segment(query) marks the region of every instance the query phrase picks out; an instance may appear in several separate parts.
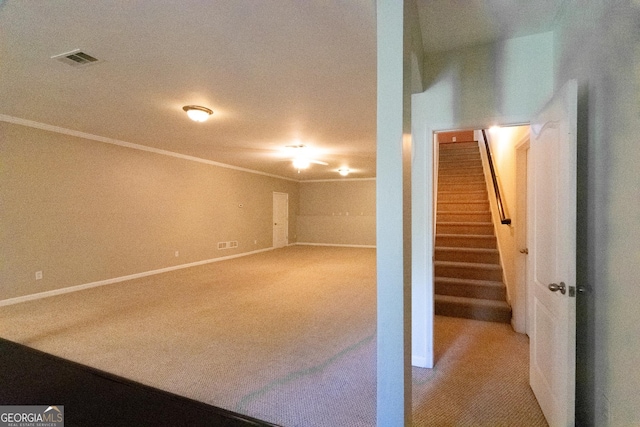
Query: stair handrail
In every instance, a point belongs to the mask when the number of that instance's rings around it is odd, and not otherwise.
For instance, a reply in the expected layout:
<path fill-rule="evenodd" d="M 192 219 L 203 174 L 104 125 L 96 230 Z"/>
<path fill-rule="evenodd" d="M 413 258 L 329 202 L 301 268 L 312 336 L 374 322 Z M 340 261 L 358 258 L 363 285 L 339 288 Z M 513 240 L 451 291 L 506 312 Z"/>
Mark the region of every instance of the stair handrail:
<path fill-rule="evenodd" d="M 502 200 L 496 175 L 494 167 L 490 148 L 488 142 L 485 130 L 486 129 L 482 129 L 482 133 L 486 150 L 488 161 L 492 179 L 494 189 L 500 217 L 501 224 L 507 225 L 511 225 L 511 219 L 506 217 L 504 204 Z"/>

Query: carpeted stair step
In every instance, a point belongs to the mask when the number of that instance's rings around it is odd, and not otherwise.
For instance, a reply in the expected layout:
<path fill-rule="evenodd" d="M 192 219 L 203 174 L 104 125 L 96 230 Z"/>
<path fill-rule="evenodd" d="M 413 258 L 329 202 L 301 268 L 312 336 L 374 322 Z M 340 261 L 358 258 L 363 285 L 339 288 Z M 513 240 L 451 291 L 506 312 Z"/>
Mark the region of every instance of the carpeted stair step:
<path fill-rule="evenodd" d="M 511 309 L 505 301 L 500 301 L 450 296 L 446 295 L 435 295 L 435 314 L 447 316 L 468 318 L 472 319 L 506 323 L 510 323 L 511 317 Z"/>
<path fill-rule="evenodd" d="M 482 160 L 479 154 L 476 153 L 475 155 L 467 154 L 456 155 L 452 155 L 444 157 L 440 157 L 438 164 L 438 170 L 447 169 L 452 169 L 458 167 L 477 167 L 482 165 Z"/>
<path fill-rule="evenodd" d="M 472 155 L 461 155 L 459 156 L 452 156 L 441 158 L 438 164 L 439 170 L 448 170 L 461 168 L 463 169 L 470 168 L 474 168 L 482 166 L 481 157 L 478 155 L 470 156 Z"/>
<path fill-rule="evenodd" d="M 464 169 L 482 167 L 481 157 L 478 155 L 461 155 L 459 156 L 452 156 L 441 158 L 438 164 L 439 171 L 443 170 Z"/>
<path fill-rule="evenodd" d="M 478 150 L 478 141 L 460 141 L 462 142 L 444 143 L 439 143 L 440 152 L 451 150 L 456 150 L 472 148 Z"/>
<path fill-rule="evenodd" d="M 479 235 L 467 235 L 445 234 L 436 234 L 435 245 L 437 247 L 457 247 L 480 248 L 489 248 L 496 249 L 497 245 L 495 236 Z"/>
<path fill-rule="evenodd" d="M 478 147 L 472 147 L 452 149 L 440 150 L 439 155 L 440 160 L 444 159 L 444 160 L 456 157 L 464 157 L 466 156 L 471 158 L 474 157 L 479 157 L 480 155 Z"/>
<path fill-rule="evenodd" d="M 469 167 L 469 166 L 465 167 L 439 168 L 439 176 L 442 177 L 450 175 L 479 175 L 483 174 L 482 164 L 476 166 Z"/>
<path fill-rule="evenodd" d="M 506 286 L 501 282 L 470 279 L 463 279 L 444 277 L 434 277 L 435 294 L 440 295 L 445 295 L 481 299 L 487 299 L 501 301 L 506 301 Z"/>
<path fill-rule="evenodd" d="M 438 192 L 449 192 L 472 191 L 486 191 L 486 185 L 484 180 L 479 179 L 474 181 L 468 182 L 461 182 L 453 180 L 446 180 L 438 182 Z"/>
<path fill-rule="evenodd" d="M 463 189 L 470 191 L 472 189 L 486 189 L 486 185 L 485 183 L 484 176 L 478 175 L 472 175 L 466 176 L 462 175 L 458 176 L 448 175 L 450 176 L 440 176 L 438 183 L 438 189 L 442 191 L 446 188 L 452 188 L 457 190 L 455 191 L 459 191 Z M 482 187 L 478 188 L 481 183 Z"/>
<path fill-rule="evenodd" d="M 434 257 L 435 261 L 443 261 L 464 262 L 490 264 L 498 264 L 500 261 L 498 249 L 478 248 L 454 247 L 441 247 L 435 246 Z"/>
<path fill-rule="evenodd" d="M 439 164 L 439 170 L 442 170 L 443 168 L 470 167 L 476 167 L 481 164 L 481 160 L 480 156 L 468 156 L 457 156 L 448 158 L 440 159 Z"/>
<path fill-rule="evenodd" d="M 450 222 L 491 222 L 491 213 L 488 209 L 484 211 L 470 211 L 466 212 L 454 211 L 439 211 L 437 214 L 437 221 Z"/>
<path fill-rule="evenodd" d="M 484 184 L 485 180 L 484 175 L 476 174 L 470 175 L 439 175 L 438 182 L 444 184 L 476 184 L 480 183 Z"/>
<path fill-rule="evenodd" d="M 442 234 L 460 234 L 483 235 L 494 235 L 494 228 L 493 223 L 489 222 L 437 222 L 436 228 L 436 232 Z"/>
<path fill-rule="evenodd" d="M 478 280 L 503 281 L 501 265 L 497 264 L 473 263 L 446 261 L 434 261 L 434 276 L 439 277 L 447 277 Z"/>
<path fill-rule="evenodd" d="M 479 155 L 478 145 L 473 146 L 468 146 L 464 147 L 450 148 L 442 149 L 442 145 L 439 154 L 439 158 L 445 158 L 451 156 L 458 156 L 463 154 L 474 155 Z"/>
<path fill-rule="evenodd" d="M 435 313 L 441 315 L 509 323 L 512 311 L 506 301 L 506 288 L 503 282 L 503 273 L 500 260 L 480 152 L 477 142 L 470 142 L 463 145 L 453 144 L 445 145 L 441 144 L 439 154 L 436 232 L 434 257 Z"/>
<path fill-rule="evenodd" d="M 439 163 L 447 162 L 455 160 L 476 159 L 481 162 L 481 158 L 479 150 L 476 148 L 474 149 L 469 149 L 451 150 L 441 151 L 439 158 Z"/>
<path fill-rule="evenodd" d="M 438 201 L 438 212 L 443 211 L 461 211 L 465 212 L 474 211 L 485 210 L 488 206 L 488 201 L 473 201 L 469 202 L 459 201 Z"/>
<path fill-rule="evenodd" d="M 438 191 L 438 200 L 443 202 L 446 201 L 488 201 L 487 191 L 484 189 L 480 190 L 454 191 Z"/>

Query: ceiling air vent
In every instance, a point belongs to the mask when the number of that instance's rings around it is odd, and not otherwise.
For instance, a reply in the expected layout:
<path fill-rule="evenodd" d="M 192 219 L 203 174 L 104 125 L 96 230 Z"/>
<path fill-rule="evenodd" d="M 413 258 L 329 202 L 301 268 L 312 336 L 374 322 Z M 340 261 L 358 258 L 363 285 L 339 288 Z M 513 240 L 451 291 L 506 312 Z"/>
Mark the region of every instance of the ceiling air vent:
<path fill-rule="evenodd" d="M 78 49 L 69 52 L 53 56 L 51 58 L 72 66 L 77 67 L 81 67 L 93 64 L 101 61 L 98 59 Z"/>

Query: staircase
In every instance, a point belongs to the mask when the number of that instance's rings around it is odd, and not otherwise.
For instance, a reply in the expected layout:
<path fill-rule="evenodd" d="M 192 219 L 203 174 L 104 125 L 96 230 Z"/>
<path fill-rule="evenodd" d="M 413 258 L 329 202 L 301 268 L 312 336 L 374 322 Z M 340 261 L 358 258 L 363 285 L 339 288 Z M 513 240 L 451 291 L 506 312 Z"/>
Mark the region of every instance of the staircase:
<path fill-rule="evenodd" d="M 511 321 L 511 309 L 506 301 L 506 288 L 503 282 L 503 275 L 493 226 L 480 153 L 477 142 L 459 142 L 455 143 L 441 143 L 439 147 L 438 196 L 434 269 L 435 273 L 435 314 L 440 315 L 506 323 Z"/>

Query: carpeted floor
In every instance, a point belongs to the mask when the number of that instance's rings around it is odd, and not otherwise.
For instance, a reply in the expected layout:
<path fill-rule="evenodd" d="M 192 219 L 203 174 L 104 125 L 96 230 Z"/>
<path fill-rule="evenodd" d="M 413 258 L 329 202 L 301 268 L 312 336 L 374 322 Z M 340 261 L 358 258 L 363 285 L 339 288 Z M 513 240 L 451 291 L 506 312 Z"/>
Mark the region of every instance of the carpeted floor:
<path fill-rule="evenodd" d="M 506 324 L 440 316 L 436 316 L 434 332 L 434 352 L 436 363 L 433 369 L 413 368 L 413 422 L 415 426 L 503 426 L 542 427 L 548 425 L 529 385 L 529 353 L 528 336 L 514 332 L 510 325 Z"/>
<path fill-rule="evenodd" d="M 284 426 L 370 426 L 375 424 L 375 329 L 376 325 L 375 250 L 297 246 L 25 303 L 0 308 L 0 336 L 19 343 L 173 393 Z M 526 337 L 513 332 L 509 326 L 458 319 L 436 318 L 436 368 L 428 371 L 414 369 L 413 401 L 415 426 L 440 425 L 546 425 L 528 385 L 528 345 Z"/>
<path fill-rule="evenodd" d="M 65 409 L 64 426 L 69 427 L 154 427 L 161 426 L 184 427 L 273 427 L 277 426 L 156 389 L 107 373 L 11 342 L 0 339 L 0 403 L 4 405 L 41 405 L 44 401 Z M 39 425 L 39 423 L 21 423 L 15 426 Z"/>

